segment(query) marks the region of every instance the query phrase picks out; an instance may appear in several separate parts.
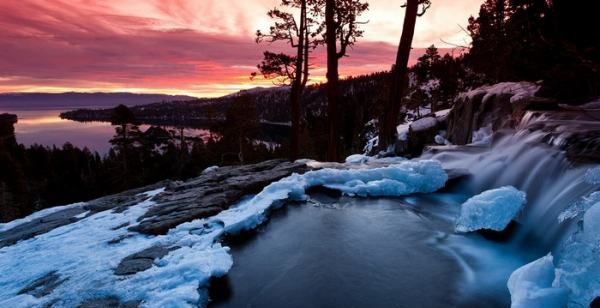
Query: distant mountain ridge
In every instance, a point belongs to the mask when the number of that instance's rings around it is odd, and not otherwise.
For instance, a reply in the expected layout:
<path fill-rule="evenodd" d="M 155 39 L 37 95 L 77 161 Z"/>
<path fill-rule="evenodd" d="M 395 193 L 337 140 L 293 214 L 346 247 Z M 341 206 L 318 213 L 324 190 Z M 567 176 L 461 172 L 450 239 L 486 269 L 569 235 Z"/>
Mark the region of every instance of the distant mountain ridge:
<path fill-rule="evenodd" d="M 61 107 L 77 108 L 102 107 L 113 107 L 122 104 L 129 106 L 161 102 L 184 101 L 197 100 L 198 98 L 190 96 L 182 95 L 150 94 L 142 94 L 123 92 L 107 93 L 109 92 L 66 92 L 64 93 L 0 93 L 0 108 L 38 108 Z"/>

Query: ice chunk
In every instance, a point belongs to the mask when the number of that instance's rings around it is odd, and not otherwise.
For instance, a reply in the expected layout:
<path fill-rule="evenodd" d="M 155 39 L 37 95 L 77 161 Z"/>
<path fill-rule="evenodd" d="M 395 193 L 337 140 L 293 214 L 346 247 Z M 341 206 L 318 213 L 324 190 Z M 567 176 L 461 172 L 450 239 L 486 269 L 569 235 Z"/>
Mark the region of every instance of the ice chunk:
<path fill-rule="evenodd" d="M 520 211 L 526 202 L 526 194 L 511 186 L 506 186 L 500 188 L 489 190 L 482 193 L 467 200 L 461 207 L 461 212 L 456 224 L 456 232 L 468 232 L 483 229 L 489 229 L 501 232 Z"/>
<path fill-rule="evenodd" d="M 600 167 L 594 167 L 596 168 L 591 168 L 587 170 L 584 176 L 585 181 L 590 184 L 596 185 L 600 184 Z"/>
<path fill-rule="evenodd" d="M 507 284 L 509 290 L 511 295 L 511 308 L 564 308 L 567 302 L 568 290 L 561 288 L 556 288 L 552 286 L 555 278 L 555 270 L 553 262 L 553 256 L 550 254 L 521 267 L 511 274 Z"/>
<path fill-rule="evenodd" d="M 594 192 L 578 201 L 562 212 L 558 217 L 558 221 L 561 223 L 567 220 L 572 219 L 578 217 L 590 208 L 597 203 L 600 203 L 600 192 Z"/>
<path fill-rule="evenodd" d="M 592 244 L 598 244 L 600 241 L 600 202 L 592 206 L 589 210 L 585 212 L 583 219 L 583 231 L 584 237 L 586 241 Z"/>
<path fill-rule="evenodd" d="M 569 307 L 589 307 L 591 302 L 600 295 L 600 199 L 590 206 L 579 207 L 579 209 L 584 212 L 582 220 L 582 224 L 577 225 L 581 227 L 565 241 L 558 251 L 556 261 L 557 277 L 554 283 L 556 285 L 570 290 L 569 303 Z M 588 202 L 593 198 L 587 197 Z M 597 192 L 591 195 L 600 194 Z"/>

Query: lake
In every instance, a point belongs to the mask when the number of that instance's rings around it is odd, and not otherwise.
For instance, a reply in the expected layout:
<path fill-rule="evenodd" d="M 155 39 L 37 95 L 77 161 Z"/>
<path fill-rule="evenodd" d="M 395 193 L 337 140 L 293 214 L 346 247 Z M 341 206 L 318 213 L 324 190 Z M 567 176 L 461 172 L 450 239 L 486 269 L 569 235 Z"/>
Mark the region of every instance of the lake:
<path fill-rule="evenodd" d="M 76 108 L 62 107 L 58 107 L 43 109 L 19 108 L 2 108 L 0 111 L 0 113 L 9 113 L 18 115 L 18 122 L 15 126 L 16 139 L 18 143 L 28 146 L 34 144 L 39 144 L 47 146 L 55 146 L 59 147 L 68 142 L 80 148 L 86 147 L 101 154 L 107 154 L 111 146 L 109 141 L 115 133 L 114 127 L 110 123 L 104 122 L 78 122 L 59 118 L 61 112 L 71 110 Z M 206 129 L 190 129 L 186 128 L 183 133 L 187 136 L 197 136 L 207 141 L 210 136 L 210 131 Z M 141 124 L 140 128 L 143 132 L 150 126 Z"/>

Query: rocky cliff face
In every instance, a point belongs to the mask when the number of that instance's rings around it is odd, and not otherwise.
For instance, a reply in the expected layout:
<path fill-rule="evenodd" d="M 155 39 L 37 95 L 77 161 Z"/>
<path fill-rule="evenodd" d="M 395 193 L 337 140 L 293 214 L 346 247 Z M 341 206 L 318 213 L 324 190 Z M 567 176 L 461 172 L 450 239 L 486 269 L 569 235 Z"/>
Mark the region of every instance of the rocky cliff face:
<path fill-rule="evenodd" d="M 457 97 L 455 104 L 448 117 L 448 139 L 454 144 L 459 145 L 463 145 L 471 143 L 475 132 L 485 128 L 491 128 L 492 132 L 505 128 L 515 128 L 518 124 L 527 109 L 533 106 L 542 106 L 543 109 L 553 108 L 557 104 L 545 99 L 535 97 L 535 93 L 539 90 L 540 86 L 534 83 L 526 82 L 507 82 L 489 86 L 484 86 L 462 94 Z"/>
<path fill-rule="evenodd" d="M 600 100 L 577 106 L 569 106 L 556 101 L 535 96 L 540 88 L 539 84 L 527 82 L 507 82 L 489 86 L 485 86 L 460 95 L 456 100 L 455 105 L 448 116 L 447 139 L 455 145 L 463 145 L 470 144 L 479 140 L 483 134 L 491 134 L 503 129 L 516 129 L 521 130 L 523 134 L 537 134 L 540 141 L 565 151 L 569 159 L 574 162 L 600 162 Z"/>

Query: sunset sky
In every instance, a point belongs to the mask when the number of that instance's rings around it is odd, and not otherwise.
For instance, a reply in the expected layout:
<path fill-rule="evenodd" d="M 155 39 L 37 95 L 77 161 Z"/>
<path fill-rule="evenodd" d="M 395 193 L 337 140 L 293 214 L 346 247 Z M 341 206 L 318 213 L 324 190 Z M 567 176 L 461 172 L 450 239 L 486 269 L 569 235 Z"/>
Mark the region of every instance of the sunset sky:
<path fill-rule="evenodd" d="M 269 45 L 254 43 L 254 34 L 257 29 L 268 29 L 271 20 L 264 14 L 281 0 L 130 0 L 108 1 L 80 0 L 1 0 L 0 8 L 0 92 L 123 91 L 216 96 L 271 83 L 262 80 L 252 81 L 248 77 Z M 400 6 L 404 0 L 370 0 L 370 9 L 361 19 L 370 22 L 364 26 L 365 36 L 341 63 L 341 73 L 346 76 L 388 69 L 393 61 L 400 34 L 404 10 Z M 468 38 L 458 25 L 465 25 L 469 16 L 477 13 L 481 0 L 440 0 L 435 2 L 428 13 L 417 21 L 414 47 L 426 47 L 432 44 L 443 47 L 442 40 L 464 45 L 468 43 Z M 316 51 L 312 81 L 322 81 L 324 74 L 323 52 Z M 416 50 L 413 59 L 421 52 Z"/>

